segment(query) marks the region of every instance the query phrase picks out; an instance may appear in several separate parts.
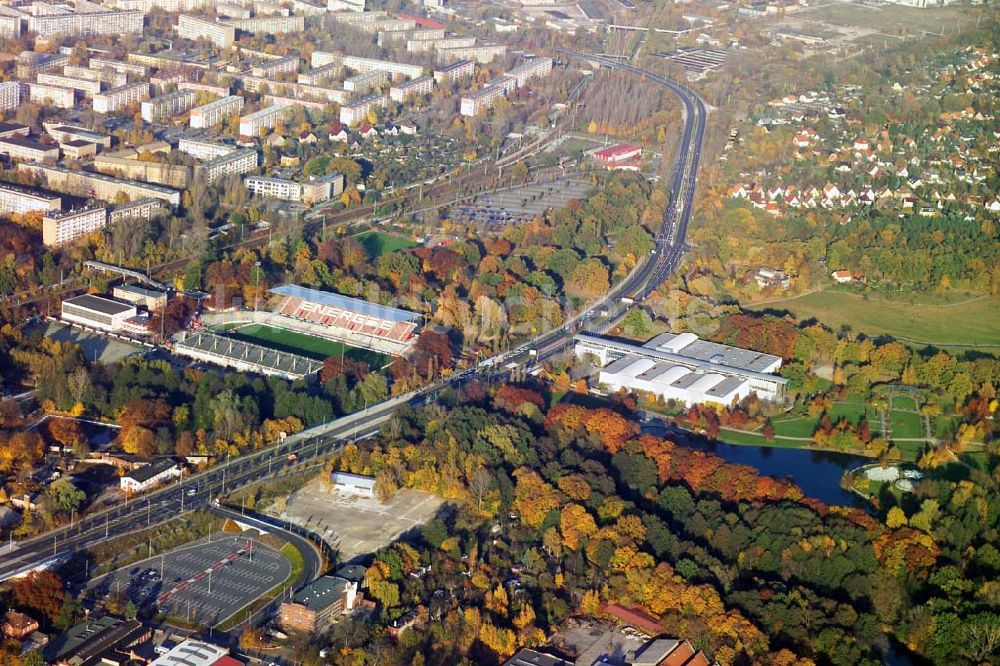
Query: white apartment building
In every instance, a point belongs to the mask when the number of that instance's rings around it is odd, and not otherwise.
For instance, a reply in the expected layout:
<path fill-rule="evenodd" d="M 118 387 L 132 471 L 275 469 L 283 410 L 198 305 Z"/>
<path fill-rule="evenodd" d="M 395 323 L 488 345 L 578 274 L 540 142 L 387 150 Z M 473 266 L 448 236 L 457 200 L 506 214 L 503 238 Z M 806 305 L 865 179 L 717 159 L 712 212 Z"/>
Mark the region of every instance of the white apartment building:
<path fill-rule="evenodd" d="M 197 98 L 197 94 L 190 90 L 178 90 L 158 96 L 141 103 L 141 115 L 144 121 L 151 123 L 158 123 L 180 114 L 192 108 Z"/>
<path fill-rule="evenodd" d="M 179 37 L 194 40 L 202 38 L 207 39 L 220 48 L 228 48 L 232 46 L 235 40 L 236 27 L 181 13 L 178 18 L 177 33 Z"/>
<path fill-rule="evenodd" d="M 390 76 L 388 72 L 377 70 L 355 75 L 344 80 L 343 85 L 344 90 L 354 93 L 358 93 L 363 94 L 371 92 L 389 80 Z"/>
<path fill-rule="evenodd" d="M 476 46 L 447 48 L 438 48 L 437 55 L 438 62 L 445 63 L 463 59 L 469 59 L 481 63 L 488 63 L 498 58 L 502 58 L 506 55 L 507 47 L 504 45 L 480 45 Z"/>
<path fill-rule="evenodd" d="M 26 84 L 29 92 L 28 96 L 30 101 L 45 106 L 59 108 L 74 108 L 76 101 L 76 92 L 72 89 L 50 85 L 30 82 Z"/>
<path fill-rule="evenodd" d="M 106 201 L 114 201 L 121 192 L 133 200 L 148 198 L 155 198 L 163 201 L 175 208 L 180 205 L 180 192 L 170 188 L 144 182 L 121 179 L 103 174 L 85 171 L 72 170 L 62 166 L 33 163 L 21 163 L 16 166 L 18 172 L 41 178 L 47 188 L 80 196 L 97 198 Z"/>
<path fill-rule="evenodd" d="M 369 111 L 373 109 L 386 107 L 387 99 L 385 95 L 375 93 L 341 106 L 339 118 L 340 122 L 346 125 L 353 126 L 362 122 L 366 117 Z"/>
<path fill-rule="evenodd" d="M 375 33 L 379 31 L 393 31 L 410 30 L 416 28 L 416 23 L 413 19 L 391 18 L 376 21 L 359 23 L 353 26 L 360 31 L 371 33 Z"/>
<path fill-rule="evenodd" d="M 59 157 L 59 148 L 57 144 L 45 144 L 20 136 L 0 139 L 0 153 L 8 156 L 10 160 L 35 162 L 56 161 Z"/>
<path fill-rule="evenodd" d="M 88 63 L 88 67 L 99 70 L 110 70 L 140 78 L 145 78 L 148 74 L 148 69 L 145 65 L 114 60 L 91 57 Z"/>
<path fill-rule="evenodd" d="M 268 78 L 288 72 L 297 72 L 299 67 L 300 61 L 298 56 L 294 55 L 288 56 L 268 61 L 253 67 L 251 71 L 253 76 Z"/>
<path fill-rule="evenodd" d="M 195 128 L 208 128 L 226 120 L 230 116 L 241 112 L 244 102 L 242 96 L 230 95 L 202 106 L 192 109 L 190 115 L 190 127 Z"/>
<path fill-rule="evenodd" d="M 93 108 L 95 112 L 102 113 L 116 112 L 124 109 L 130 105 L 149 99 L 149 84 L 145 82 L 137 82 L 116 88 L 100 94 L 94 95 L 93 102 Z"/>
<path fill-rule="evenodd" d="M 460 114 L 466 116 L 476 116 L 480 111 L 492 108 L 499 99 L 504 98 L 516 88 L 516 80 L 511 77 L 502 76 L 492 81 L 479 91 L 462 96 L 460 102 Z"/>
<path fill-rule="evenodd" d="M 536 57 L 524 61 L 506 72 L 506 75 L 515 78 L 517 87 L 522 87 L 532 79 L 547 76 L 552 70 L 553 62 L 551 58 L 545 57 Z"/>
<path fill-rule="evenodd" d="M 167 210 L 162 200 L 151 198 L 140 198 L 115 207 L 109 211 L 108 220 L 108 224 L 114 224 L 121 220 L 142 219 L 149 220 Z"/>
<path fill-rule="evenodd" d="M 106 134 L 97 133 L 83 127 L 68 125 L 52 122 L 47 122 L 42 124 L 46 132 L 58 142 L 63 143 L 79 140 L 93 143 L 105 149 L 111 148 L 111 136 Z"/>
<path fill-rule="evenodd" d="M 288 116 L 292 109 L 292 105 L 273 105 L 240 118 L 239 133 L 246 136 L 255 137 L 260 136 L 262 130 L 273 128 L 279 121 Z"/>
<path fill-rule="evenodd" d="M 415 39 L 407 40 L 405 47 L 407 52 L 414 53 L 425 53 L 435 49 L 461 48 L 472 47 L 476 44 L 476 37 L 449 37 L 438 39 Z"/>
<path fill-rule="evenodd" d="M 286 179 L 257 176 L 249 176 L 244 179 L 244 183 L 249 192 L 253 195 L 290 201 L 301 201 L 303 187 L 301 183 Z"/>
<path fill-rule="evenodd" d="M 211 141 L 207 141 L 189 138 L 179 138 L 177 150 L 186 153 L 199 160 L 209 160 L 227 155 L 236 151 L 236 147 Z"/>
<path fill-rule="evenodd" d="M 315 68 L 308 72 L 299 74 L 297 80 L 300 84 L 317 85 L 321 85 L 339 77 L 343 67 L 339 62 L 331 62 Z"/>
<path fill-rule="evenodd" d="M 29 188 L 0 182 L 0 213 L 9 214 L 23 214 L 34 211 L 59 211 L 62 201 L 60 196 L 43 192 Z"/>
<path fill-rule="evenodd" d="M 445 30 L 436 28 L 417 28 L 419 29 L 401 30 L 382 30 L 378 32 L 377 40 L 378 46 L 388 46 L 399 43 L 404 43 L 409 40 L 424 40 L 443 39 L 445 36 Z"/>
<path fill-rule="evenodd" d="M 293 16 L 268 16 L 240 19 L 225 19 L 220 22 L 239 31 L 254 34 L 281 34 L 301 32 L 304 30 L 304 16 L 300 15 Z"/>
<path fill-rule="evenodd" d="M 21 95 L 21 84 L 16 81 L 8 81 L 0 83 L 0 111 L 11 111 L 16 109 L 20 103 Z"/>
<path fill-rule="evenodd" d="M 196 175 L 204 178 L 208 184 L 227 175 L 235 174 L 241 175 L 257 169 L 259 162 L 259 156 L 256 149 L 249 148 L 234 151 L 210 160 L 196 167 Z"/>
<path fill-rule="evenodd" d="M 40 72 L 36 78 L 37 82 L 42 84 L 53 85 L 71 89 L 82 92 L 86 98 L 91 98 L 96 94 L 100 93 L 102 89 L 102 82 L 98 80 L 91 80 L 76 78 L 49 72 Z"/>
<path fill-rule="evenodd" d="M 72 10 L 66 5 L 55 6 L 40 2 L 14 9 L 24 12 L 26 19 L 27 30 L 43 37 L 54 35 L 120 35 L 141 33 L 143 26 L 143 15 L 141 11 L 133 10 L 114 10 L 86 0 L 72 0 Z"/>
<path fill-rule="evenodd" d="M 73 211 L 46 213 L 42 219 L 42 232 L 43 244 L 48 247 L 60 246 L 105 227 L 107 222 L 107 207 L 92 207 Z"/>
<path fill-rule="evenodd" d="M 377 59 L 345 55 L 340 60 L 342 65 L 358 73 L 373 71 L 385 71 L 392 75 L 400 75 L 410 78 L 414 78 L 422 75 L 425 70 L 422 66 Z M 323 52 L 314 52 L 312 58 L 312 66 L 317 67 L 317 53 Z M 326 64 L 326 61 L 319 64 Z"/>
<path fill-rule="evenodd" d="M 38 72 L 55 70 L 69 64 L 69 56 L 62 54 L 51 54 L 32 51 L 23 51 L 15 58 L 15 74 L 17 78 L 24 80 L 33 79 Z"/>
<path fill-rule="evenodd" d="M 433 91 L 435 82 L 433 77 L 428 75 L 417 78 L 391 87 L 389 93 L 389 97 L 394 101 L 402 103 L 412 96 L 429 94 Z"/>
<path fill-rule="evenodd" d="M 474 76 L 476 63 L 470 60 L 464 59 L 449 64 L 434 71 L 434 79 L 437 84 L 442 85 L 463 79 L 464 78 Z"/>
<path fill-rule="evenodd" d="M 94 81 L 98 81 L 112 88 L 124 85 L 129 81 L 126 74 L 110 69 L 94 69 L 77 65 L 65 65 L 62 71 L 63 75 L 79 79 Z"/>

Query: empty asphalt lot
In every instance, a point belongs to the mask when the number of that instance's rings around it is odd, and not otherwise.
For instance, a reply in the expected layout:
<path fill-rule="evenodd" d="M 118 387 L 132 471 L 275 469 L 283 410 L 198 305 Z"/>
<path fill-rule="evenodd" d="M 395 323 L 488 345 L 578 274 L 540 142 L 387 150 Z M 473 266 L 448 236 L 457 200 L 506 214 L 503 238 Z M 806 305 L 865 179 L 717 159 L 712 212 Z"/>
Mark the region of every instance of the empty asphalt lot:
<path fill-rule="evenodd" d="M 267 511 L 273 516 L 303 526 L 318 535 L 339 551 L 341 560 L 347 563 L 358 556 L 369 554 L 396 540 L 407 531 L 418 528 L 435 516 L 443 504 L 443 500 L 430 493 L 409 489 L 399 490 L 390 502 L 384 504 L 373 498 L 340 492 L 332 488 L 321 475 L 288 497 L 284 511 Z"/>
<path fill-rule="evenodd" d="M 216 625 L 287 579 L 291 572 L 291 566 L 285 555 L 246 537 L 219 533 L 206 540 L 133 564 L 94 581 L 91 586 L 106 594 L 123 594 L 136 605 L 157 604 L 160 610 L 170 615 L 201 624 Z"/>

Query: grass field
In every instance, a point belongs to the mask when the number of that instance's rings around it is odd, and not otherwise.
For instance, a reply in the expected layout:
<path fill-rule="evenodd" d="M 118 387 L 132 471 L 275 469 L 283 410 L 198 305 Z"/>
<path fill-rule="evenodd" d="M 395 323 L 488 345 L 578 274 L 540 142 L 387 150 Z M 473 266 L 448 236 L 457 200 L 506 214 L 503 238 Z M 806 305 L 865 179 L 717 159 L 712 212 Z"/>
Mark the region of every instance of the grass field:
<path fill-rule="evenodd" d="M 365 249 L 373 261 L 383 254 L 392 252 L 417 246 L 418 244 L 405 238 L 398 236 L 382 232 L 369 231 L 358 235 L 355 238 Z"/>
<path fill-rule="evenodd" d="M 874 297 L 866 299 L 858 294 L 828 290 L 759 305 L 747 305 L 749 309 L 787 311 L 800 320 L 814 319 L 835 330 L 846 324 L 855 332 L 862 332 L 872 336 L 889 335 L 904 341 L 925 345 L 948 346 L 971 345 L 986 348 L 1000 348 L 1000 299 L 987 297 L 946 304 L 913 304 Z"/>
<path fill-rule="evenodd" d="M 921 438 L 925 435 L 921 415 L 916 413 L 910 412 L 892 411 L 890 416 L 892 437 L 906 439 Z"/>
<path fill-rule="evenodd" d="M 256 324 L 250 324 L 229 332 L 229 335 L 237 339 L 257 344 L 282 351 L 321 360 L 331 356 L 339 356 L 343 354 L 348 357 L 367 362 L 373 368 L 379 368 L 389 362 L 389 357 L 374 351 L 352 347 L 338 342 L 308 335 L 289 330 Z"/>

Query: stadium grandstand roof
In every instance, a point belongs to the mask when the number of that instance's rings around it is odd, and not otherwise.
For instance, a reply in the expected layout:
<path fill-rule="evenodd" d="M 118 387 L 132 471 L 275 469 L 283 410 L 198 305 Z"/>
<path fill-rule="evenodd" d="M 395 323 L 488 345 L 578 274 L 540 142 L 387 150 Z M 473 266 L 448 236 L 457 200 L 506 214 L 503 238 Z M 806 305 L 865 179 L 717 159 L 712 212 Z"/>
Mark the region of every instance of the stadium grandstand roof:
<path fill-rule="evenodd" d="M 405 310 L 333 293 L 290 284 L 283 284 L 269 289 L 270 292 L 279 295 L 352 311 L 394 322 L 410 322 L 421 318 L 420 314 Z"/>

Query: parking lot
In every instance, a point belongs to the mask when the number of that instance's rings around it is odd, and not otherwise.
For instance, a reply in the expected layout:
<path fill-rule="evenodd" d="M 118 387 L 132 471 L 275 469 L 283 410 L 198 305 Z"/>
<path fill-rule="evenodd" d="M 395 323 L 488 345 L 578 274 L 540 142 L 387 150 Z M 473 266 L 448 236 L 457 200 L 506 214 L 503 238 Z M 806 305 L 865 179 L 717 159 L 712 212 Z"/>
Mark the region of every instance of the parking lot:
<path fill-rule="evenodd" d="M 396 540 L 406 532 L 418 528 L 435 516 L 444 502 L 431 493 L 401 488 L 389 502 L 383 504 L 375 498 L 340 492 L 325 483 L 321 475 L 288 497 L 284 511 L 275 511 L 272 506 L 267 513 L 300 525 L 314 532 L 339 551 L 342 561 L 348 562 L 357 556 L 369 554 Z"/>
<path fill-rule="evenodd" d="M 134 564 L 95 581 L 94 586 L 103 594 L 124 595 L 137 606 L 156 604 L 161 611 L 193 623 L 215 625 L 232 615 L 287 579 L 291 572 L 291 566 L 285 555 L 246 537 L 220 534 L 206 540 Z"/>

